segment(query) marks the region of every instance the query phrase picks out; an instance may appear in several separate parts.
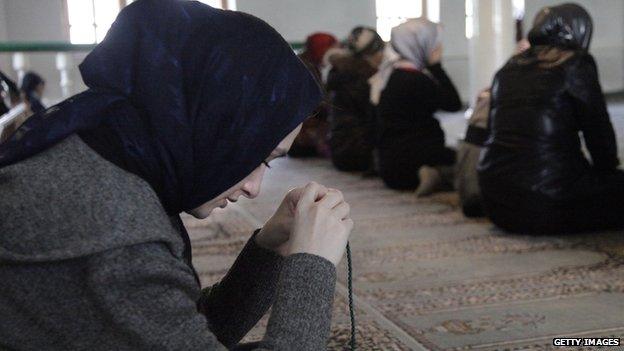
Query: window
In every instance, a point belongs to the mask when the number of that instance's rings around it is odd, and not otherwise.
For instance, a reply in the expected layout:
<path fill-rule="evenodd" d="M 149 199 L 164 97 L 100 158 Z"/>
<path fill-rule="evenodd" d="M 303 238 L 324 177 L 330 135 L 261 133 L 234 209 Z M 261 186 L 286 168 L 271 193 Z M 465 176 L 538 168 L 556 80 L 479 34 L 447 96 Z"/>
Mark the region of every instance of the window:
<path fill-rule="evenodd" d="M 440 0 L 376 0 L 377 30 L 384 41 L 389 41 L 392 28 L 406 21 L 407 19 L 420 17 L 424 15 L 431 21 L 436 22 L 440 22 Z"/>
<path fill-rule="evenodd" d="M 377 30 L 382 39 L 386 41 L 390 40 L 391 29 L 411 18 L 416 18 L 422 16 L 422 11 L 423 5 L 422 0 L 376 0 Z"/>
<path fill-rule="evenodd" d="M 222 8 L 223 4 L 222 0 L 199 0 L 199 1 L 212 7 L 218 8 Z"/>
<path fill-rule="evenodd" d="M 121 8 L 136 0 L 66 0 L 67 11 L 68 15 L 70 40 L 72 44 L 92 44 L 101 42 L 118 14 Z M 236 6 L 235 0 L 202 0 L 200 1 L 216 8 L 224 8 L 235 10 Z"/>
<path fill-rule="evenodd" d="M 428 19 L 433 22 L 440 22 L 440 0 L 427 0 L 426 3 L 426 14 Z"/>
<path fill-rule="evenodd" d="M 473 37 L 474 33 L 474 25 L 475 27 L 474 14 L 473 1 L 471 0 L 465 0 L 465 36 L 467 39 L 471 39 Z"/>
<path fill-rule="evenodd" d="M 120 0 L 67 0 L 67 6 L 69 25 L 70 41 L 74 44 L 86 44 L 99 43 L 104 37 L 119 12 L 121 4 Z"/>
<path fill-rule="evenodd" d="M 525 0 L 512 0 L 513 14 L 514 18 L 517 19 L 523 19 L 525 11 Z"/>

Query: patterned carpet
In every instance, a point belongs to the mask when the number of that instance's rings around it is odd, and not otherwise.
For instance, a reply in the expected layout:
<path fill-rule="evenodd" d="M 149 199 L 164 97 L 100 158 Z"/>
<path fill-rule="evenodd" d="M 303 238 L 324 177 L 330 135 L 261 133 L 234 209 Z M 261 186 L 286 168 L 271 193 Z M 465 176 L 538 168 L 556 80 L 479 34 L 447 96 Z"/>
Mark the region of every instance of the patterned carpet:
<path fill-rule="evenodd" d="M 203 221 L 185 218 L 193 240 L 195 263 L 204 284 L 211 284 L 223 276 L 253 230 L 265 220 L 277 206 L 288 188 L 313 180 L 342 190 L 352 206 L 352 216 L 356 222 L 352 242 L 359 345 L 361 350 L 528 350 L 551 350 L 553 336 L 624 336 L 624 235 L 620 232 L 567 236 L 534 237 L 502 233 L 485 220 L 468 220 L 458 211 L 456 194 L 442 193 L 421 201 L 410 194 L 385 189 L 379 179 L 363 179 L 358 175 L 334 171 L 326 160 L 277 160 L 266 177 L 262 195 L 253 201 L 243 200 L 225 210 L 217 210 L 210 219 Z M 343 264 L 339 269 L 340 285 L 337 290 L 330 350 L 345 350 L 350 335 L 345 285 L 346 269 Z M 256 340 L 262 336 L 265 319 L 247 336 L 247 340 Z"/>
<path fill-rule="evenodd" d="M 535 237 L 502 233 L 485 220 L 471 220 L 463 217 L 457 207 L 457 195 L 444 192 L 427 199 L 417 199 L 411 194 L 385 189 L 379 179 L 364 179 L 358 175 L 334 171 L 328 161 L 283 159 L 274 162 L 266 177 L 261 196 L 253 201 L 242 200 L 224 210 L 217 210 L 210 219 L 203 221 L 185 218 L 193 240 L 195 264 L 205 285 L 218 281 L 225 273 L 252 232 L 271 215 L 289 188 L 301 185 L 311 180 L 342 190 L 351 205 L 355 226 L 351 242 L 353 252 L 358 344 L 361 350 L 568 350 L 552 346 L 552 337 L 624 337 L 624 233 L 616 232 L 566 236 Z M 340 269 L 329 350 L 346 350 L 350 333 L 345 285 L 346 269 L 343 263 Z M 464 129 L 465 122 L 460 114 L 440 118 L 450 141 Z M 610 104 L 614 126 L 619 135 L 620 147 L 624 146 L 624 103 Z M 266 324 L 266 317 L 247 335 L 246 340 L 260 339 Z"/>

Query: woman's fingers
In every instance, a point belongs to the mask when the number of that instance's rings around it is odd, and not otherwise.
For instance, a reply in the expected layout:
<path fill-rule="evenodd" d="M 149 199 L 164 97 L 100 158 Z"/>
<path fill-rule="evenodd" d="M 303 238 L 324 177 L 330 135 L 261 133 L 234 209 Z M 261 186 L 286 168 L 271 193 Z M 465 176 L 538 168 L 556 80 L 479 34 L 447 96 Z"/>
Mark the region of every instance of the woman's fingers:
<path fill-rule="evenodd" d="M 298 207 L 302 206 L 306 208 L 310 206 L 319 199 L 326 197 L 328 192 L 327 188 L 315 182 L 309 182 L 303 189 L 300 196 L 298 202 L 297 200 Z M 299 194 L 295 194 L 296 197 Z"/>
<path fill-rule="evenodd" d="M 350 205 L 347 203 L 343 201 L 333 208 L 333 212 L 336 217 L 341 220 L 349 218 L 350 214 Z"/>
<path fill-rule="evenodd" d="M 319 205 L 322 206 L 327 209 L 332 209 L 344 201 L 343 193 L 338 190 L 334 189 L 328 189 L 328 190 L 325 196 L 321 198 L 318 202 Z"/>
<path fill-rule="evenodd" d="M 289 239 L 288 254 L 301 253 L 310 253 L 324 258 L 336 265 L 340 262 L 343 256 L 349 236 L 353 227 L 353 221 L 349 218 L 350 212 L 350 207 L 344 200 L 342 193 L 335 189 L 328 189 L 316 183 L 309 183 L 303 190 L 295 213 L 292 234 Z"/>

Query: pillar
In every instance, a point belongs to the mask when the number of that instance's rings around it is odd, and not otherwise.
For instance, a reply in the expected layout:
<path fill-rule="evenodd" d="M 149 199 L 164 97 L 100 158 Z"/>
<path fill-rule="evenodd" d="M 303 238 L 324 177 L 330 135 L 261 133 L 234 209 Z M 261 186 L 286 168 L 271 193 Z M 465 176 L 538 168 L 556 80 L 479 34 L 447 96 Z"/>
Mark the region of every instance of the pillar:
<path fill-rule="evenodd" d="M 515 46 L 515 27 L 514 8 L 511 0 L 467 0 L 472 2 L 473 24 L 473 34 L 469 41 L 470 93 L 470 102 L 472 102 L 480 90 L 490 86 L 494 75 L 513 53 Z"/>
<path fill-rule="evenodd" d="M 14 52 L 12 59 L 12 65 L 13 69 L 17 72 L 17 78 L 18 78 L 16 83 L 20 86 L 23 78 L 26 72 L 30 67 L 30 62 L 28 57 L 25 53 L 21 52 Z"/>
<path fill-rule="evenodd" d="M 58 69 L 60 76 L 60 85 L 63 99 L 67 98 L 72 95 L 72 89 L 73 83 L 70 77 L 70 72 L 73 66 L 73 62 L 71 52 L 59 52 L 56 56 L 56 68 Z"/>

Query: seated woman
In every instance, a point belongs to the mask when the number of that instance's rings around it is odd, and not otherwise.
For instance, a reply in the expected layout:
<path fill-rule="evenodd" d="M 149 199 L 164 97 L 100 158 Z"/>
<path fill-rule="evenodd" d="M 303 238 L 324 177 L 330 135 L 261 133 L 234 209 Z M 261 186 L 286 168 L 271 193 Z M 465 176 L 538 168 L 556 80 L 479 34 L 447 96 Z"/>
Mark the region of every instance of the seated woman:
<path fill-rule="evenodd" d="M 201 218 L 241 196 L 255 198 L 268 162 L 285 154 L 304 120 L 320 101 L 320 89 L 311 75 L 276 31 L 256 17 L 237 12 L 217 10 L 197 2 L 169 0 L 151 1 L 139 0 L 124 8 L 103 42 L 91 52 L 79 68 L 89 89 L 28 120 L 8 141 L 0 145 L 0 233 L 0 344 L 3 349 L 54 350 L 226 350 L 324 350 L 329 333 L 336 271 L 353 224 L 341 193 L 313 183 L 289 192 L 280 207 L 262 229 L 254 233 L 221 283 L 202 290 L 192 264 L 190 242 L 179 216 L 182 211 Z M 236 345 L 272 305 L 272 311 L 264 340 L 254 345 Z"/>
<path fill-rule="evenodd" d="M 486 144 L 479 166 L 479 181 L 487 214 L 497 226 L 509 231 L 528 233 L 556 233 L 586 231 L 622 227 L 624 220 L 620 210 L 624 207 L 624 173 L 617 169 L 618 163 L 616 141 L 603 96 L 594 59 L 588 52 L 592 31 L 592 22 L 588 13 L 580 6 L 571 3 L 542 9 L 537 15 L 528 38 L 532 48 L 514 57 L 495 75 L 491 95 L 491 109 L 489 121 L 490 136 Z M 584 140 L 591 157 L 591 162 L 585 157 L 581 147 L 579 132 L 583 133 Z"/>
<path fill-rule="evenodd" d="M 374 144 L 374 109 L 370 101 L 370 87 L 368 80 L 377 70 L 383 56 L 383 49 L 385 44 L 379 35 L 373 29 L 364 27 L 356 27 L 351 33 L 348 39 L 348 51 L 346 55 L 338 55 L 331 60 L 332 68 L 328 76 L 326 87 L 331 100 L 329 116 L 330 129 L 329 142 L 332 162 L 339 170 L 348 171 L 366 171 L 372 167 L 372 152 Z"/>
<path fill-rule="evenodd" d="M 29 109 L 33 114 L 45 110 L 45 106 L 41 102 L 45 89 L 45 81 L 37 74 L 33 72 L 27 72 L 24 76 L 22 80 L 21 88 L 20 89 L 23 96 L 23 100 L 27 103 Z"/>
<path fill-rule="evenodd" d="M 488 123 L 491 93 L 490 88 L 487 88 L 479 93 L 475 103 L 471 109 L 471 113 L 463 140 L 459 141 L 457 149 L 457 160 L 455 176 L 455 187 L 459 195 L 460 202 L 464 215 L 468 217 L 480 217 L 485 216 L 479 183 L 477 167 L 482 149 L 489 136 L 487 127 Z M 516 46 L 516 54 L 521 53 L 530 47 L 529 42 L 525 39 L 521 39 Z"/>
<path fill-rule="evenodd" d="M 295 140 L 288 154 L 293 157 L 313 157 L 318 156 L 325 157 L 329 157 L 329 147 L 327 143 L 327 136 L 329 129 L 327 118 L 328 113 L 327 108 L 324 104 L 319 106 L 313 117 L 306 120 L 303 124 L 302 130 Z M 306 40 L 304 50 L 299 56 L 304 63 L 313 74 L 319 83 L 322 84 L 322 71 L 325 67 L 324 58 L 327 52 L 339 45 L 338 41 L 332 34 L 319 32 L 310 35 Z"/>
<path fill-rule="evenodd" d="M 463 214 L 468 217 L 480 217 L 484 216 L 484 212 L 478 180 L 477 166 L 483 146 L 488 137 L 487 123 L 489 114 L 490 98 L 490 89 L 488 88 L 480 92 L 472 109 L 465 135 L 463 140 L 458 143 L 457 154 L 457 160 L 455 176 L 455 187 L 457 190 Z"/>
<path fill-rule="evenodd" d="M 395 189 L 417 189 L 416 195 L 426 195 L 436 190 L 442 185 L 444 180 L 451 185 L 455 159 L 455 151 L 445 146 L 445 135 L 434 115 L 436 110 L 457 111 L 461 108 L 461 101 L 453 84 L 441 66 L 441 47 L 439 33 L 439 25 L 423 18 L 410 20 L 392 29 L 390 45 L 379 72 L 373 78 L 371 89 L 371 99 L 377 106 L 379 125 L 378 147 L 379 151 L 379 172 L 386 185 Z"/>

